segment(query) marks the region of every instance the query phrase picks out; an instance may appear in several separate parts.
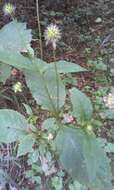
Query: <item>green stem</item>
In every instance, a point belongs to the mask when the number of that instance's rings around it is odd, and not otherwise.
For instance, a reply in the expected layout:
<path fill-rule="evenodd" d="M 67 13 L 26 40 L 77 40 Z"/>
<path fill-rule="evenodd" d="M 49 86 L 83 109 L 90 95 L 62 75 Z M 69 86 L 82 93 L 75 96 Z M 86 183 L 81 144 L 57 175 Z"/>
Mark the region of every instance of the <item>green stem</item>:
<path fill-rule="evenodd" d="M 40 41 L 40 54 L 42 60 L 43 58 L 43 51 L 42 40 L 41 27 L 40 22 L 39 9 L 39 0 L 36 0 L 36 6 L 37 18 L 38 28 Z"/>
<path fill-rule="evenodd" d="M 53 50 L 54 64 L 56 76 L 57 92 L 57 111 L 59 114 L 59 78 L 57 66 L 56 61 L 55 50 L 53 48 Z"/>

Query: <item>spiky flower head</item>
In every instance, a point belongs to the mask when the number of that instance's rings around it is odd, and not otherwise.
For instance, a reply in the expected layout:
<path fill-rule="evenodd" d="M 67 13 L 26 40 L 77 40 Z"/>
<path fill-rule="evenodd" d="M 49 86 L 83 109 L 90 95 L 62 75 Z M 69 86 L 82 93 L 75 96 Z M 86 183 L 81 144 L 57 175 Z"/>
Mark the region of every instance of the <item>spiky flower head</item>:
<path fill-rule="evenodd" d="M 60 30 L 57 25 L 53 24 L 50 24 L 46 29 L 44 33 L 44 36 L 46 41 L 46 45 L 48 45 L 50 42 L 55 50 L 56 48 L 57 43 L 61 38 L 61 34 Z"/>
<path fill-rule="evenodd" d="M 3 11 L 5 15 L 10 15 L 14 14 L 15 10 L 15 8 L 12 4 L 8 3 L 6 3 L 3 8 Z"/>
<path fill-rule="evenodd" d="M 110 109 L 114 109 L 114 95 L 111 93 L 110 93 L 102 99 L 104 100 L 106 107 L 108 107 Z"/>
<path fill-rule="evenodd" d="M 22 86 L 21 82 L 17 82 L 17 83 L 13 85 L 13 89 L 15 93 L 20 92 L 22 92 Z"/>

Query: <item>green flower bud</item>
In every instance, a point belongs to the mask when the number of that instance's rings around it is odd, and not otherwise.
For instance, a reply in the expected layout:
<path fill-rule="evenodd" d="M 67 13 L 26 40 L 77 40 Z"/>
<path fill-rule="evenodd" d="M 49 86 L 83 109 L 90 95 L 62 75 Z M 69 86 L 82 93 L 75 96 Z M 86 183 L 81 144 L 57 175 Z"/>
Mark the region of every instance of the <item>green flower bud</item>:
<path fill-rule="evenodd" d="M 15 93 L 20 92 L 22 92 L 22 84 L 19 82 L 17 82 L 13 87 L 13 89 Z"/>
<path fill-rule="evenodd" d="M 3 11 L 5 15 L 10 15 L 14 14 L 15 10 L 15 8 L 12 4 L 8 3 L 6 3 L 3 8 Z"/>

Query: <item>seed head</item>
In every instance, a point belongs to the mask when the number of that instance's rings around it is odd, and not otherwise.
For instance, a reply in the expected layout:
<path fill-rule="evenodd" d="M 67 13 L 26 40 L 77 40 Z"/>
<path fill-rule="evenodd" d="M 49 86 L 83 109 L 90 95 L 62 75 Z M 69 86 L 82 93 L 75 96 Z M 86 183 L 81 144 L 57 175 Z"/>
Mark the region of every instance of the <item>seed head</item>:
<path fill-rule="evenodd" d="M 3 8 L 3 11 L 5 15 L 10 15 L 14 14 L 15 10 L 15 8 L 12 4 L 8 3 L 6 3 Z"/>
<path fill-rule="evenodd" d="M 47 46 L 50 42 L 55 50 L 56 49 L 56 45 L 57 43 L 61 38 L 61 34 L 59 29 L 57 25 L 51 24 L 46 28 L 46 29 L 44 33 L 44 35 L 46 42 L 46 44 Z"/>

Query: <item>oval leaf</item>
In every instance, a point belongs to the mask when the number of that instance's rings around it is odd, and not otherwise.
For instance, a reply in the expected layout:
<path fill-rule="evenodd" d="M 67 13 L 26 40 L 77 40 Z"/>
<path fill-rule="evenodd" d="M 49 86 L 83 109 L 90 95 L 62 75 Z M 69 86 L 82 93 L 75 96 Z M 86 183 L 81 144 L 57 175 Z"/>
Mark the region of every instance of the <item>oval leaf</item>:
<path fill-rule="evenodd" d="M 74 87 L 71 91 L 70 89 L 71 99 L 71 100 L 73 108 L 73 113 L 79 123 L 83 123 L 87 122 L 91 120 L 93 110 L 91 102 L 89 98 L 83 93 L 79 90 L 75 88 Z"/>
<path fill-rule="evenodd" d="M 72 73 L 79 72 L 88 71 L 86 69 L 75 63 L 70 62 L 62 60 L 61 61 L 57 61 L 56 63 L 57 67 L 59 73 Z M 47 69 L 52 70 L 54 70 L 54 62 L 50 63 L 48 67 L 47 68 Z"/>
<path fill-rule="evenodd" d="M 34 74 L 26 71 L 25 73 L 26 79 L 27 84 L 31 91 L 33 96 L 37 102 L 38 104 L 43 106 L 43 108 L 53 111 L 54 111 L 53 106 L 53 104 L 56 109 L 57 107 L 57 84 L 55 71 L 51 72 L 49 71 L 44 73 L 44 75 L 37 72 L 34 72 Z M 66 93 L 65 92 L 65 88 L 61 80 L 59 78 L 59 108 L 60 108 L 64 105 Z M 49 96 L 48 94 L 49 92 Z M 50 98 L 49 97 L 50 94 Z M 51 98 L 51 100 L 49 99 Z"/>
<path fill-rule="evenodd" d="M 16 111 L 8 109 L 1 109 L 0 112 L 0 142 L 5 143 L 9 143 L 13 142 L 17 140 L 21 137 L 28 133 L 27 131 L 29 127 L 29 126 L 26 120 L 23 115 L 22 115 Z"/>
<path fill-rule="evenodd" d="M 27 135 L 23 138 L 21 139 L 19 145 L 18 150 L 17 157 L 24 155 L 33 151 L 33 146 L 35 142 L 35 139 L 32 134 L 28 134 L 30 135 Z"/>
<path fill-rule="evenodd" d="M 22 50 L 27 48 L 30 43 L 32 39 L 31 30 L 27 30 L 26 27 L 26 23 L 18 23 L 17 20 L 15 20 L 5 25 L 0 31 L 0 50 L 5 50 L 14 52 L 18 52 L 22 51 Z"/>
<path fill-rule="evenodd" d="M 78 129 L 73 129 L 65 127 L 64 129 L 59 132 L 56 138 L 56 141 L 57 149 L 59 153 L 60 157 L 60 161 L 62 165 L 72 177 L 73 179 L 78 181 L 80 184 L 84 185 L 93 190 L 111 190 L 112 188 L 111 182 L 112 178 L 111 171 L 108 158 L 107 157 L 105 152 L 96 138 L 92 136 L 89 136 L 82 131 L 81 129 L 77 128 Z"/>

